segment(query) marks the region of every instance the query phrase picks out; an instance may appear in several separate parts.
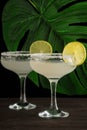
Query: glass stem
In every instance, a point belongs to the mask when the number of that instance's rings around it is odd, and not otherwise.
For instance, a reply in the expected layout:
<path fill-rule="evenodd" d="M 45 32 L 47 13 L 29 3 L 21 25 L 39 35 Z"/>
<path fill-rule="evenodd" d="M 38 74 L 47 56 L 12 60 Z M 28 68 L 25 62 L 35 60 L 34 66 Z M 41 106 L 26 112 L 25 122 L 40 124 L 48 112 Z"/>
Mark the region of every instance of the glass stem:
<path fill-rule="evenodd" d="M 58 110 L 57 101 L 56 95 L 56 91 L 58 80 L 59 79 L 49 79 L 50 83 L 51 93 L 51 102 L 50 109 L 54 111 L 57 110 Z"/>
<path fill-rule="evenodd" d="M 25 77 L 21 77 L 20 75 L 20 103 L 21 105 L 27 102 L 26 97 L 26 75 Z"/>

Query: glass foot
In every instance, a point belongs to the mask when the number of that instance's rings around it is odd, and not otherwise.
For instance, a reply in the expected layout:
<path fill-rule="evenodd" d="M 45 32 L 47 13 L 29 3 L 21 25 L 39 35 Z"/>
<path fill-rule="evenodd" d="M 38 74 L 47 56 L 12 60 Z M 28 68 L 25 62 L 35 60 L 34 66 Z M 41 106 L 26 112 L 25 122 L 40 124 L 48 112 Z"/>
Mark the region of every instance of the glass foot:
<path fill-rule="evenodd" d="M 46 110 L 42 112 L 41 111 L 38 115 L 40 116 L 38 117 L 47 118 L 55 118 L 59 117 L 64 118 L 69 116 L 69 113 L 67 112 L 61 111 L 55 110 L 57 111 Z"/>
<path fill-rule="evenodd" d="M 23 109 L 28 110 L 35 109 L 36 107 L 36 105 L 29 103 L 25 104 L 27 105 L 23 104 L 25 105 L 22 104 L 22 105 L 18 103 L 16 103 L 12 105 L 9 105 L 9 109 L 15 110 L 19 110 Z"/>

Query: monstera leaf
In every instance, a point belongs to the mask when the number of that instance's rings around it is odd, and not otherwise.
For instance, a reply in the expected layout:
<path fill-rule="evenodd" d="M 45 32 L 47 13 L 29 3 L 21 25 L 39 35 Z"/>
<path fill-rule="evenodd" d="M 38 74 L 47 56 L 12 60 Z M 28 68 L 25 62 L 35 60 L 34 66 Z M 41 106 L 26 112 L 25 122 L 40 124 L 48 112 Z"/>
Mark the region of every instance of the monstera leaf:
<path fill-rule="evenodd" d="M 55 52 L 62 52 L 64 45 L 71 41 L 73 41 L 77 40 L 83 42 L 87 49 L 87 1 L 85 0 L 9 0 L 6 4 L 3 11 L 2 16 L 3 37 L 7 47 L 8 51 L 25 50 L 29 50 L 29 48 L 32 42 L 36 40 L 42 39 L 48 41 L 52 45 L 54 53 Z M 70 74 L 67 75 L 60 80 L 57 88 L 57 92 L 70 95 L 85 94 L 87 94 L 87 81 L 86 83 L 87 75 L 87 60 L 83 65 L 79 66 L 75 71 Z M 39 81 L 38 83 L 39 79 L 41 84 L 44 88 L 49 88 L 49 84 L 48 80 L 44 77 L 35 73 L 36 72 L 32 72 L 29 77 L 38 87 L 39 85 Z"/>

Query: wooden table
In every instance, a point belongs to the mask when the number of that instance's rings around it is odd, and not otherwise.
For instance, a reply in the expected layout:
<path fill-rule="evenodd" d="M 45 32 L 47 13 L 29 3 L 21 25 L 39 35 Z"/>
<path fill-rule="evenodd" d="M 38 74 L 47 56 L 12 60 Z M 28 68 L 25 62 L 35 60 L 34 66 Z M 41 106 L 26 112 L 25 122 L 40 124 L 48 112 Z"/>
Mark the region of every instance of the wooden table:
<path fill-rule="evenodd" d="M 50 98 L 28 98 L 28 102 L 29 101 L 32 103 L 37 104 L 37 108 L 32 110 L 26 111 L 27 110 L 22 110 L 18 111 L 10 110 L 8 107 L 8 105 L 14 103 L 16 101 L 18 101 L 18 99 L 8 98 L 1 98 L 0 101 L 0 130 L 48 130 L 46 129 L 51 130 L 87 130 L 87 98 L 66 98 L 62 97 L 64 98 L 58 98 L 58 106 L 64 110 L 69 112 L 70 114 L 71 115 L 67 118 L 63 118 L 49 119 L 43 119 L 39 117 L 38 116 L 38 112 L 42 111 L 43 110 L 47 107 L 49 106 L 50 102 Z"/>

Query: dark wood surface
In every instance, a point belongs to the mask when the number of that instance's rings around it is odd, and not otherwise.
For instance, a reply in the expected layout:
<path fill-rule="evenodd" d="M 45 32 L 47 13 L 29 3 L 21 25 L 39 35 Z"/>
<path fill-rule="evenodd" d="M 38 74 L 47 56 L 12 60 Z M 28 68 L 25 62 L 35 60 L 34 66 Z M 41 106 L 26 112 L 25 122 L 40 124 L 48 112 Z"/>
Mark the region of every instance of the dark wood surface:
<path fill-rule="evenodd" d="M 37 108 L 32 110 L 26 111 L 27 110 L 22 110 L 18 111 L 10 110 L 8 107 L 8 105 L 13 103 L 17 101 L 18 101 L 18 99 L 6 98 L 1 98 L 0 101 L 0 130 L 48 130 L 46 129 L 51 130 L 87 130 L 87 98 L 58 98 L 58 106 L 62 109 L 69 112 L 70 114 L 70 116 L 66 118 L 47 119 L 43 119 L 39 117 L 38 116 L 38 112 L 39 112 L 49 107 L 50 102 L 50 98 L 28 98 L 28 101 L 37 105 Z"/>

